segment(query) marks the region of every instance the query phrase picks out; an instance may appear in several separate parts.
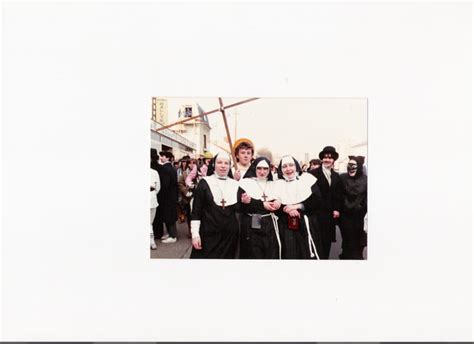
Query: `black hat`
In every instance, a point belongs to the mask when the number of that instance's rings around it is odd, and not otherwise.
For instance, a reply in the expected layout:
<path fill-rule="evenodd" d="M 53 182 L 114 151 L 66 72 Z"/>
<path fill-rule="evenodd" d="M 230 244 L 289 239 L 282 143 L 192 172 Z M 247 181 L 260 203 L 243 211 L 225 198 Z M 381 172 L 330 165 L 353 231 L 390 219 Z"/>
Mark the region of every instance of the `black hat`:
<path fill-rule="evenodd" d="M 329 154 L 335 159 L 333 160 L 337 160 L 339 156 L 339 154 L 337 153 L 335 148 L 331 146 L 326 146 L 319 154 L 319 158 L 322 160 L 325 154 Z"/>

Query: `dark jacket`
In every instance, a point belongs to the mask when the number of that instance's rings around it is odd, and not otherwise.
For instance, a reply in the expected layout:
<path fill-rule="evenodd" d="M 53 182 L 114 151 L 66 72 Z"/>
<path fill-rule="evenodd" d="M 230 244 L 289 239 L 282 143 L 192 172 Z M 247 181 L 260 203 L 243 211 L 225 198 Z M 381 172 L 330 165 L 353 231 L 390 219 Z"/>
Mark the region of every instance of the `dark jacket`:
<path fill-rule="evenodd" d="M 364 217 L 367 212 L 367 175 L 362 174 L 354 178 L 349 177 L 348 173 L 345 173 L 340 176 L 343 188 L 343 202 L 341 210 L 342 213 L 352 215 L 356 215 Z"/>
<path fill-rule="evenodd" d="M 320 190 L 322 198 L 322 202 L 320 210 L 320 213 L 326 215 L 331 214 L 331 218 L 333 210 L 340 211 L 342 204 L 342 185 L 339 174 L 332 170 L 331 171 L 331 186 L 328 182 L 321 167 L 309 172 L 317 178 L 317 184 Z"/>
<path fill-rule="evenodd" d="M 178 189 L 177 174 L 176 169 L 169 163 L 160 166 L 158 171 L 159 173 L 161 186 L 160 190 L 158 194 L 158 201 L 159 205 L 157 211 L 165 223 L 175 223 L 178 218 L 177 213 L 178 193 Z"/>

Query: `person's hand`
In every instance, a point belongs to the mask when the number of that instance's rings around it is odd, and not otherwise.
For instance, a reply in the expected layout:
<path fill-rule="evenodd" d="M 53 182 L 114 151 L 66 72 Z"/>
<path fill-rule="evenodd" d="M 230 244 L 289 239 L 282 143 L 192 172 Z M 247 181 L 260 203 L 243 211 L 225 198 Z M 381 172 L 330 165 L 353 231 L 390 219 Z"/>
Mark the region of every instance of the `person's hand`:
<path fill-rule="evenodd" d="M 333 218 L 335 219 L 340 217 L 340 213 L 339 212 L 335 210 L 334 212 L 333 210 Z"/>
<path fill-rule="evenodd" d="M 296 210 L 290 210 L 288 213 L 290 217 L 296 217 L 300 218 L 300 212 L 299 214 L 298 210 L 294 209 Z"/>
<path fill-rule="evenodd" d="M 200 236 L 196 236 L 198 237 L 192 238 L 192 244 L 195 249 L 200 250 L 202 249 L 201 240 Z"/>
<path fill-rule="evenodd" d="M 190 197 L 192 196 L 192 192 L 188 191 L 185 196 L 189 198 Z"/>
<path fill-rule="evenodd" d="M 291 211 L 297 210 L 299 209 L 299 205 L 286 205 L 283 210 L 287 213 L 289 213 Z"/>
<path fill-rule="evenodd" d="M 263 202 L 263 205 L 265 209 L 272 212 L 276 210 L 273 204 L 273 202 L 267 201 L 268 202 Z"/>
<path fill-rule="evenodd" d="M 234 174 L 234 178 L 237 182 L 238 181 L 241 179 L 241 175 L 240 170 L 236 170 Z"/>
<path fill-rule="evenodd" d="M 241 202 L 245 204 L 249 204 L 251 201 L 251 197 L 246 194 L 248 193 L 243 193 L 241 196 Z"/>
<path fill-rule="evenodd" d="M 274 209 L 277 210 L 281 207 L 281 202 L 277 200 L 275 200 L 271 202 Z"/>
<path fill-rule="evenodd" d="M 188 189 L 194 189 L 195 187 L 195 185 L 194 184 L 190 184 L 189 186 L 188 184 Z"/>

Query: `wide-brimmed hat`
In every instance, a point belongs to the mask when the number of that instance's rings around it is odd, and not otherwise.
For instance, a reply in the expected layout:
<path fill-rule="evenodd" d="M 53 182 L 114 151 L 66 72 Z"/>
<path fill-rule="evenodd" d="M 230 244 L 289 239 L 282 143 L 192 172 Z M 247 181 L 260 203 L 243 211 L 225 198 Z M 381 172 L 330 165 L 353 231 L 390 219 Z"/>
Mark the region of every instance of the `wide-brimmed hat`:
<path fill-rule="evenodd" d="M 254 144 L 253 143 L 250 139 L 245 138 L 241 138 L 237 140 L 236 140 L 233 146 L 233 151 L 235 152 L 237 148 L 240 144 L 245 143 L 253 148 L 254 148 Z"/>
<path fill-rule="evenodd" d="M 213 158 L 213 154 L 210 152 L 208 151 L 204 153 L 203 158 L 206 159 L 211 159 Z"/>
<path fill-rule="evenodd" d="M 322 160 L 324 156 L 324 155 L 329 154 L 335 159 L 333 160 L 337 160 L 339 156 L 339 154 L 337 153 L 335 148 L 331 146 L 326 146 L 319 154 L 319 158 Z"/>

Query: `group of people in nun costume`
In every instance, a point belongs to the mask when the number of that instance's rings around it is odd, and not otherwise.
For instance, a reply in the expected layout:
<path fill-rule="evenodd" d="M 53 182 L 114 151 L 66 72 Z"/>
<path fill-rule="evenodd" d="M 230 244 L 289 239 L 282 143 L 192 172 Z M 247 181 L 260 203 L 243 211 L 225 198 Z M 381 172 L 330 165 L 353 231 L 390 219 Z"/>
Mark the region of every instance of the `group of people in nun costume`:
<path fill-rule="evenodd" d="M 252 163 L 241 179 L 237 181 L 232 177 L 231 166 L 231 157 L 225 153 L 219 153 L 213 158 L 206 177 L 202 178 L 195 191 L 191 219 L 192 250 L 190 258 L 210 258 L 231 259 L 235 258 L 239 246 L 239 259 L 319 259 L 320 244 L 316 214 L 321 201 L 321 195 L 314 176 L 308 173 L 303 173 L 296 159 L 290 156 L 283 156 L 278 167 L 279 180 L 273 181 L 270 160 L 265 157 L 258 157 Z"/>

